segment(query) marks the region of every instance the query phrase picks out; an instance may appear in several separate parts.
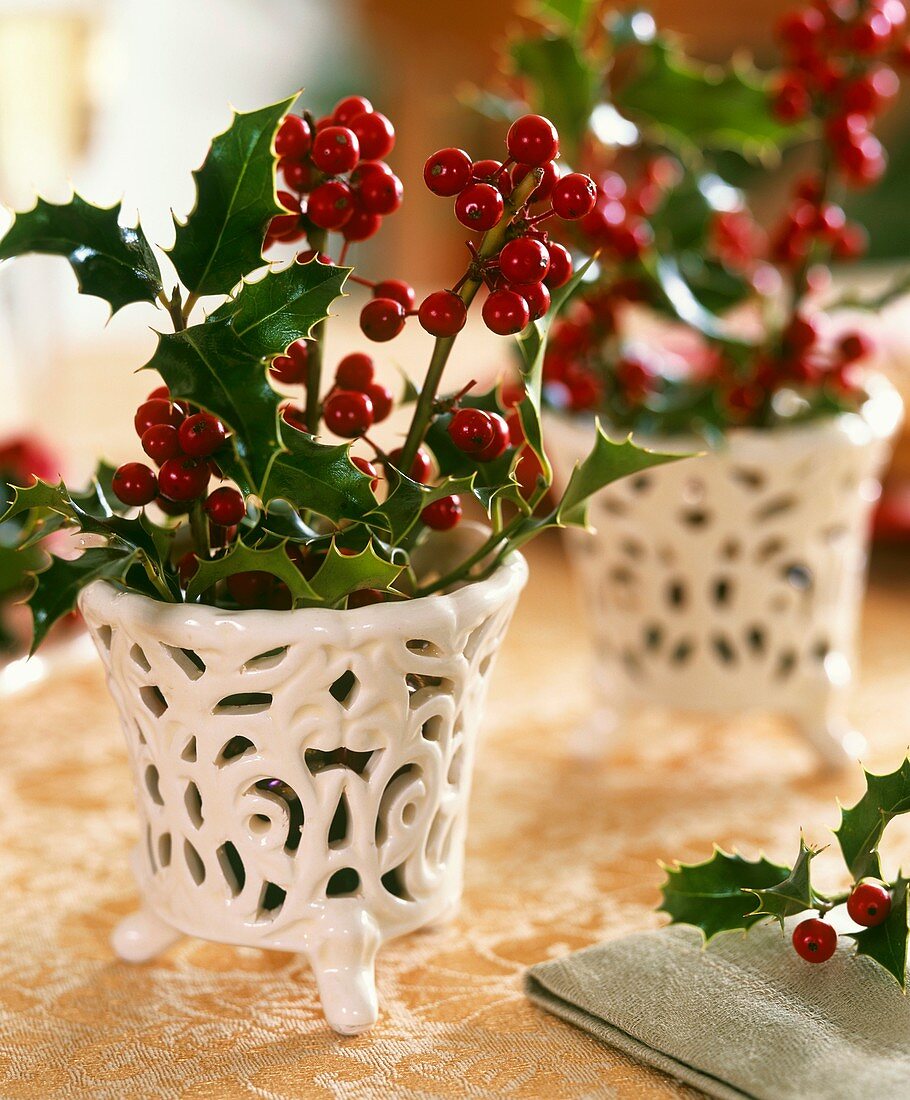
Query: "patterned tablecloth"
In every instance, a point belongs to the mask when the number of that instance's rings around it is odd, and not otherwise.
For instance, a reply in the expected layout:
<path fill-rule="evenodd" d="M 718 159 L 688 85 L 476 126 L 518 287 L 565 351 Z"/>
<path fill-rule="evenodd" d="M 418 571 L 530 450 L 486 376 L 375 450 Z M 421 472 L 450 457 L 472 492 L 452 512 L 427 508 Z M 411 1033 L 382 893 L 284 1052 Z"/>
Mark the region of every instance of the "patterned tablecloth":
<path fill-rule="evenodd" d="M 527 964 L 654 924 L 660 857 L 703 858 L 714 840 L 783 859 L 793 857 L 800 825 L 818 842 L 837 821 L 836 794 L 851 800 L 860 790 L 859 773 L 819 777 L 803 747 L 770 719 L 744 719 L 726 723 L 643 716 L 617 741 L 611 761 L 593 765 L 572 759 L 567 746 L 591 703 L 585 636 L 555 541 L 534 549 L 531 582 L 497 671 L 475 780 L 465 902 L 460 920 L 448 930 L 414 935 L 385 948 L 377 965 L 383 1016 L 371 1035 L 342 1040 L 325 1029 L 306 964 L 293 956 L 185 940 L 152 965 L 130 966 L 116 961 L 107 942 L 113 925 L 137 903 L 126 857 L 136 835 L 124 746 L 98 670 L 72 672 L 0 707 L 0 906 L 0 1096 L 7 1098 L 227 1098 L 374 1097 L 655 1098 L 695 1094 L 544 1014 L 523 999 L 519 978 Z M 877 562 L 865 620 L 865 675 L 853 709 L 872 744 L 867 764 L 878 770 L 894 768 L 910 741 L 908 686 L 910 587 L 906 559 Z M 894 839 L 910 845 L 910 831 L 897 822 Z"/>

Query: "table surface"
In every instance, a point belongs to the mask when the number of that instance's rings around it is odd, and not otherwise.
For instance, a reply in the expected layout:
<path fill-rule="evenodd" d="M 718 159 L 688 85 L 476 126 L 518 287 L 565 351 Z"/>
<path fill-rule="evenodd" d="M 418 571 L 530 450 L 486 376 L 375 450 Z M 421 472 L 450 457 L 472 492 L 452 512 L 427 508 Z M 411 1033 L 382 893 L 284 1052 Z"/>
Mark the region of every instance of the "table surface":
<path fill-rule="evenodd" d="M 697 1093 L 637 1064 L 530 1005 L 520 991 L 526 966 L 637 929 L 654 926 L 660 858 L 703 859 L 714 842 L 792 859 L 800 826 L 818 843 L 837 822 L 836 796 L 853 800 L 862 788 L 859 768 L 824 776 L 787 728 L 764 716 L 725 721 L 642 714 L 614 740 L 610 754 L 592 765 L 570 753 L 573 732 L 591 710 L 588 641 L 557 540 L 546 540 L 532 549 L 532 578 L 496 671 L 474 784 L 464 907 L 457 923 L 442 931 L 415 934 L 385 947 L 377 965 L 383 1015 L 372 1033 L 351 1040 L 335 1036 L 324 1026 L 308 966 L 297 956 L 184 940 L 153 964 L 132 966 L 116 961 L 107 942 L 114 924 L 137 905 L 126 858 L 136 834 L 125 749 L 98 669 L 63 673 L 32 693 L 0 704 L 2 807 L 0 819 L 0 1095 L 6 1098 L 90 1097 L 94 1100 L 160 1097 L 280 1100 L 303 1097 L 694 1097 Z M 864 620 L 865 667 L 853 714 L 870 739 L 869 768 L 890 771 L 910 742 L 906 668 L 909 655 L 910 576 L 905 556 L 876 560 Z M 910 840 L 898 821 L 896 840 Z"/>

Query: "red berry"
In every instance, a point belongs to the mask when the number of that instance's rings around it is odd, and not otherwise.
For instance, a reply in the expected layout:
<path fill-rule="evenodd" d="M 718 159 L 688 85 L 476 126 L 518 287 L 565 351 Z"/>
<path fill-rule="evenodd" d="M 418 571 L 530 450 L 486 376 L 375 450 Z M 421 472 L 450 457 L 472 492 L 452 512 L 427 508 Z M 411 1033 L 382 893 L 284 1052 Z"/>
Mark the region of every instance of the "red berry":
<path fill-rule="evenodd" d="M 430 456 L 423 448 L 419 448 L 412 463 L 408 475 L 412 480 L 425 485 L 430 479 L 432 467 Z M 388 454 L 389 462 L 396 467 L 402 455 L 402 448 L 396 448 Z"/>
<path fill-rule="evenodd" d="M 210 478 L 210 468 L 207 461 L 189 457 L 169 459 L 163 464 L 158 474 L 158 485 L 160 493 L 171 501 L 184 502 L 199 499 L 205 494 Z"/>
<path fill-rule="evenodd" d="M 867 250 L 869 241 L 867 233 L 863 227 L 857 224 L 848 224 L 841 231 L 834 240 L 832 247 L 834 258 L 842 260 L 852 260 L 863 256 Z"/>
<path fill-rule="evenodd" d="M 307 214 L 311 221 L 322 229 L 336 230 L 342 227 L 351 217 L 354 210 L 354 196 L 348 185 L 339 180 L 328 180 L 318 185 L 309 196 L 307 207 Z"/>
<path fill-rule="evenodd" d="M 498 224 L 504 214 L 504 202 L 501 192 L 490 184 L 474 182 L 470 184 L 461 191 L 455 202 L 455 214 L 461 224 L 471 229 L 482 231 L 486 231 Z"/>
<path fill-rule="evenodd" d="M 371 111 L 357 116 L 348 124 L 356 136 L 359 144 L 360 158 L 370 161 L 381 159 L 390 153 L 395 143 L 395 130 L 388 118 L 380 112 Z"/>
<path fill-rule="evenodd" d="M 193 551 L 188 551 L 177 561 L 177 570 L 180 582 L 183 588 L 187 588 L 192 578 L 198 570 L 198 559 Z"/>
<path fill-rule="evenodd" d="M 421 513 L 421 518 L 424 524 L 434 530 L 443 531 L 452 529 L 461 519 L 463 512 L 460 499 L 456 494 L 435 501 L 425 507 Z"/>
<path fill-rule="evenodd" d="M 353 95 L 340 100 L 336 105 L 332 114 L 333 121 L 340 126 L 347 126 L 355 118 L 362 114 L 373 112 L 373 105 L 367 98 L 357 95 Z"/>
<path fill-rule="evenodd" d="M 296 257 L 296 262 L 302 265 L 311 262 L 317 262 L 325 266 L 334 266 L 333 260 L 325 253 L 319 253 L 309 248 L 298 253 Z"/>
<path fill-rule="evenodd" d="M 511 282 L 523 284 L 542 281 L 548 272 L 550 263 L 548 248 L 536 239 L 525 237 L 510 241 L 503 248 L 499 257 L 499 267 L 504 278 Z"/>
<path fill-rule="evenodd" d="M 422 327 L 434 337 L 453 337 L 464 327 L 467 315 L 467 308 L 459 295 L 448 289 L 431 293 L 422 302 L 418 312 L 418 318 Z"/>
<path fill-rule="evenodd" d="M 858 362 L 869 358 L 875 353 L 875 344 L 871 337 L 860 330 L 843 334 L 838 344 L 838 353 L 840 361 L 845 364 Z"/>
<path fill-rule="evenodd" d="M 230 575 L 226 581 L 226 586 L 230 595 L 236 603 L 242 607 L 249 608 L 263 605 L 264 601 L 270 596 L 275 584 L 275 579 L 271 574 L 259 571 L 248 571 Z"/>
<path fill-rule="evenodd" d="M 160 495 L 155 500 L 156 506 L 167 515 L 174 517 L 184 515 L 190 510 L 190 506 L 189 502 L 176 502 Z"/>
<path fill-rule="evenodd" d="M 510 429 L 505 419 L 497 413 L 488 413 L 488 417 L 493 431 L 493 438 L 482 450 L 476 453 L 477 460 L 481 462 L 490 462 L 500 457 L 506 450 L 510 442 Z"/>
<path fill-rule="evenodd" d="M 297 192 L 305 192 L 310 189 L 312 182 L 312 175 L 309 165 L 304 161 L 298 161 L 285 158 L 278 164 L 286 186 Z"/>
<path fill-rule="evenodd" d="M 797 314 L 790 323 L 784 333 L 784 339 L 790 351 L 799 354 L 809 350 L 819 341 L 819 326 L 816 318 Z"/>
<path fill-rule="evenodd" d="M 190 457 L 209 457 L 222 446 L 227 436 L 226 428 L 221 421 L 209 413 L 202 412 L 190 416 L 181 423 L 179 430 L 179 438 L 182 451 Z"/>
<path fill-rule="evenodd" d="M 374 492 L 378 486 L 379 482 L 379 474 L 374 464 L 365 458 L 358 456 L 351 456 L 351 461 L 362 473 L 371 478 L 371 488 Z"/>
<path fill-rule="evenodd" d="M 854 922 L 866 927 L 874 927 L 883 923 L 889 916 L 892 906 L 891 892 L 882 884 L 874 881 L 862 881 L 854 887 L 847 901 L 847 910 L 850 917 Z"/>
<path fill-rule="evenodd" d="M 416 297 L 414 289 L 406 282 L 402 280 L 390 279 L 376 283 L 373 289 L 373 297 L 389 298 L 400 303 L 406 311 L 412 311 L 416 303 Z"/>
<path fill-rule="evenodd" d="M 501 192 L 504 198 L 509 196 L 513 189 L 513 183 L 509 171 L 503 169 L 503 162 L 493 159 L 485 159 L 474 162 L 472 166 L 472 177 L 475 181 L 489 183 Z"/>
<path fill-rule="evenodd" d="M 381 216 L 361 209 L 355 208 L 350 216 L 343 226 L 341 232 L 346 241 L 357 242 L 369 239 L 379 231 L 382 221 Z"/>
<path fill-rule="evenodd" d="M 159 465 L 167 459 L 177 457 L 181 452 L 178 429 L 170 424 L 153 424 L 143 434 L 141 440 L 142 448 L 149 457 Z"/>
<path fill-rule="evenodd" d="M 366 394 L 350 390 L 339 390 L 332 393 L 325 402 L 323 416 L 327 427 L 335 434 L 345 438 L 354 438 L 362 435 L 370 429 L 374 419 L 372 402 Z"/>
<path fill-rule="evenodd" d="M 581 173 L 571 173 L 558 180 L 554 186 L 551 197 L 552 206 L 557 216 L 566 220 L 577 220 L 588 214 L 595 206 L 597 199 L 597 190 L 593 180 L 588 176 Z"/>
<path fill-rule="evenodd" d="M 554 162 L 549 162 L 541 166 L 543 174 L 541 180 L 530 194 L 527 201 L 534 203 L 549 198 L 558 179 L 558 171 Z M 513 169 L 511 175 L 513 187 L 517 187 L 530 171 L 532 171 L 532 167 L 524 164 L 517 164 Z"/>
<path fill-rule="evenodd" d="M 516 291 L 501 289 L 492 292 L 485 301 L 482 310 L 482 316 L 485 324 L 493 332 L 499 335 L 513 335 L 522 331 L 530 321 L 530 312 L 527 301 Z"/>
<path fill-rule="evenodd" d="M 368 588 L 356 590 L 347 597 L 347 610 L 355 609 L 385 602 L 386 595 L 384 591 L 378 589 Z"/>
<path fill-rule="evenodd" d="M 863 14 L 850 30 L 850 43 L 855 51 L 862 55 L 872 55 L 885 49 L 889 44 L 893 34 L 894 27 L 890 19 L 883 11 L 872 8 Z"/>
<path fill-rule="evenodd" d="M 427 187 L 433 194 L 445 197 L 457 195 L 468 185 L 472 177 L 472 160 L 464 150 L 449 147 L 435 152 L 426 162 L 424 168 L 424 180 Z"/>
<path fill-rule="evenodd" d="M 612 242 L 614 249 L 622 260 L 631 261 L 639 259 L 642 255 L 653 242 L 653 230 L 648 222 L 638 218 L 630 218 L 627 223 L 617 229 Z"/>
<path fill-rule="evenodd" d="M 555 158 L 559 151 L 559 138 L 556 129 L 548 119 L 538 115 L 525 115 L 514 122 L 509 129 L 507 137 L 507 145 L 510 157 L 519 163 L 534 166 L 541 166 Z"/>
<path fill-rule="evenodd" d="M 376 342 L 383 342 L 393 339 L 401 332 L 405 324 L 406 314 L 400 303 L 389 298 L 375 298 L 363 307 L 360 317 L 360 327 L 367 338 Z"/>
<path fill-rule="evenodd" d="M 217 526 L 227 528 L 240 523 L 246 513 L 245 502 L 240 492 L 228 485 L 214 490 L 208 497 L 205 503 L 205 510 L 210 520 Z"/>
<path fill-rule="evenodd" d="M 475 408 L 464 408 L 455 412 L 448 426 L 448 434 L 457 448 L 467 454 L 478 455 L 495 441 L 497 430 L 489 413 Z"/>
<path fill-rule="evenodd" d="M 356 200 L 360 208 L 369 213 L 385 216 L 395 212 L 401 205 L 403 193 L 402 183 L 395 174 L 384 169 L 367 172 L 359 176 L 356 192 Z"/>
<path fill-rule="evenodd" d="M 802 52 L 815 46 L 818 39 L 824 32 L 826 28 L 826 22 L 823 12 L 812 7 L 801 11 L 786 15 L 778 22 L 776 29 L 777 36 L 783 44 L 793 50 Z"/>
<path fill-rule="evenodd" d="M 573 273 L 573 262 L 570 254 L 564 246 L 553 241 L 548 246 L 550 261 L 549 269 L 545 279 L 546 285 L 551 289 L 556 289 L 564 285 L 571 277 Z"/>
<path fill-rule="evenodd" d="M 650 365 L 636 356 L 629 355 L 619 360 L 615 369 L 616 379 L 625 400 L 631 404 L 637 404 L 645 398 L 654 388 L 655 377 L 654 372 Z"/>
<path fill-rule="evenodd" d="M 170 401 L 170 393 L 167 386 L 162 385 L 156 388 L 148 394 L 146 400 L 149 401 L 159 399 Z"/>
<path fill-rule="evenodd" d="M 312 143 L 312 132 L 308 123 L 301 116 L 289 115 L 283 121 L 275 139 L 275 152 L 280 157 L 286 157 L 296 160 L 301 160 L 309 153 Z"/>
<path fill-rule="evenodd" d="M 848 179 L 854 186 L 865 187 L 876 182 L 884 175 L 887 164 L 886 158 L 882 145 L 874 135 L 867 132 L 861 136 L 853 135 L 852 139 L 837 150 L 838 161 Z"/>
<path fill-rule="evenodd" d="M 780 121 L 786 123 L 794 123 L 802 120 L 809 114 L 812 104 L 811 98 L 801 74 L 785 74 L 779 81 L 774 92 L 771 106 L 774 116 Z"/>
<path fill-rule="evenodd" d="M 811 963 L 821 963 L 831 958 L 835 951 L 837 943 L 837 933 L 829 923 L 815 918 L 809 918 L 799 923 L 794 930 L 792 938 L 793 945 L 797 953 L 805 960 Z"/>
<path fill-rule="evenodd" d="M 311 156 L 316 167 L 328 175 L 341 175 L 354 169 L 360 159 L 360 145 L 356 134 L 350 127 L 331 125 L 321 130 L 314 139 Z"/>
<path fill-rule="evenodd" d="M 169 400 L 157 398 L 145 402 L 139 406 L 134 418 L 134 425 L 137 435 L 141 438 L 148 428 L 156 424 L 169 424 L 178 428 L 184 417 L 180 409 Z"/>
<path fill-rule="evenodd" d="M 374 363 L 371 357 L 363 353 L 350 353 L 340 361 L 336 370 L 335 383 L 341 389 L 366 392 L 374 377 Z"/>
<path fill-rule="evenodd" d="M 847 85 L 843 93 L 843 109 L 848 113 L 857 113 L 867 116 L 878 114 L 890 100 L 896 96 L 900 87 L 900 81 L 895 71 L 885 66 L 881 66 L 868 72 Z"/>
<path fill-rule="evenodd" d="M 278 191 L 278 198 L 280 205 L 286 208 L 291 213 L 279 215 L 271 219 L 268 229 L 268 235 L 276 240 L 289 241 L 298 239 L 304 234 L 300 224 L 300 216 L 301 206 L 299 198 L 286 191 Z"/>
<path fill-rule="evenodd" d="M 846 224 L 846 216 L 843 208 L 836 204 L 830 203 L 824 203 L 818 211 L 815 226 L 815 232 L 821 237 L 832 241 L 840 232 Z"/>
<path fill-rule="evenodd" d="M 545 284 L 536 282 L 528 284 L 512 284 L 509 289 L 521 295 L 528 307 L 529 313 L 529 320 L 534 321 L 544 316 L 550 308 L 551 300 L 550 292 Z"/>
<path fill-rule="evenodd" d="M 308 342 L 304 339 L 296 340 L 289 348 L 286 355 L 277 357 L 272 361 L 270 372 L 275 380 L 285 384 L 296 384 L 304 382 L 306 378 L 309 354 Z"/>
<path fill-rule="evenodd" d="M 387 387 L 378 383 L 373 383 L 367 387 L 365 391 L 373 405 L 374 423 L 380 423 L 390 415 L 394 402 L 393 394 Z"/>
<path fill-rule="evenodd" d="M 143 463 L 133 462 L 119 466 L 113 477 L 112 484 L 114 492 L 121 502 L 130 506 L 143 506 L 150 503 L 156 498 L 158 490 L 155 473 Z"/>

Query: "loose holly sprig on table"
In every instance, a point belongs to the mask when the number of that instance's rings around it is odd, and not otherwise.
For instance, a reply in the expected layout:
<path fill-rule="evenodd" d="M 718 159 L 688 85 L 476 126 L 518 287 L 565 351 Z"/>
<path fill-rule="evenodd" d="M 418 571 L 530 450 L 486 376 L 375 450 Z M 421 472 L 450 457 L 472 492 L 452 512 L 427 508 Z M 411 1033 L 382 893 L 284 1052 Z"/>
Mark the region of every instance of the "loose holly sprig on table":
<path fill-rule="evenodd" d="M 67 257 L 83 292 L 106 299 L 115 311 L 131 303 L 154 303 L 170 321 L 146 367 L 161 379 L 135 413 L 134 427 L 149 462 L 131 461 L 113 471 L 102 465 L 85 493 L 43 481 L 17 490 L 0 524 L 23 524 L 17 544 L 23 553 L 63 527 L 86 535 L 82 555 L 72 562 L 54 558 L 36 577 L 30 602 L 38 645 L 54 621 L 73 608 L 81 588 L 98 578 L 166 602 L 204 602 L 227 608 L 349 608 L 428 595 L 490 575 L 507 554 L 550 526 L 585 525 L 587 498 L 614 479 L 671 459 L 597 434 L 591 455 L 579 465 L 555 506 L 546 502 L 552 478 L 539 423 L 541 369 L 550 314 L 579 284 L 568 257 L 547 235 L 549 221 L 583 216 L 593 201 L 593 182 L 575 173 L 556 180 L 559 143 L 554 126 L 540 115 L 518 119 L 509 131 L 507 162 L 475 162 L 456 149 L 431 156 L 425 175 L 433 191 L 456 195 L 455 214 L 474 231 L 467 268 L 452 287 L 430 293 L 417 309 L 413 288 L 397 278 L 375 282 L 342 265 L 351 244 L 370 236 L 401 203 L 402 185 L 382 160 L 394 144 L 394 128 L 363 96 L 341 100 L 330 118 L 288 114 L 292 99 L 233 119 L 196 172 L 197 203 L 185 221 L 175 219 L 175 243 L 167 254 L 180 282 L 167 292 L 158 259 L 140 227 L 120 225 L 120 208 L 99 209 L 77 196 L 63 206 L 42 201 L 18 216 L 0 244 L 0 260 L 36 251 Z M 395 337 L 412 314 L 435 339 L 426 378 L 420 387 L 409 381 L 403 400 L 414 406 L 403 444 L 386 450 L 370 433 L 391 412 L 395 397 L 377 378 L 373 357 L 353 348 L 338 361 L 332 382 L 324 379 L 326 322 L 348 279 L 368 286 L 373 294 L 359 316 L 363 335 L 380 343 Z M 490 330 L 516 335 L 524 366 L 519 386 L 480 392 L 474 383 L 446 393 L 442 371 L 480 289 L 488 290 L 482 313 Z M 490 531 L 477 547 L 429 573 L 418 573 L 412 555 L 430 536 L 456 527 L 471 496 L 487 518 Z M 284 261 L 265 261 L 263 249 L 294 247 Z M 199 319 L 199 299 L 220 299 Z"/>
<path fill-rule="evenodd" d="M 868 242 L 863 226 L 848 221 L 842 203 L 846 191 L 877 183 L 886 169 L 886 155 L 874 131 L 875 122 L 896 96 L 908 54 L 904 0 L 820 0 L 784 17 L 777 26 L 783 64 L 764 74 L 739 62 L 728 69 L 707 68 L 693 59 L 642 10 L 604 15 L 594 0 L 566 6 L 551 0 L 534 0 L 541 26 L 514 39 L 507 52 L 511 97 L 481 96 L 481 107 L 503 116 L 530 103 L 546 109 L 560 97 L 576 164 L 595 178 L 598 201 L 570 235 L 572 243 L 588 254 L 599 249 L 599 273 L 576 299 L 563 343 L 558 322 L 545 368 L 545 402 L 562 411 L 603 413 L 615 426 L 660 435 L 697 432 L 710 436 L 737 426 L 769 427 L 858 409 L 866 397 L 862 370 L 874 359 L 875 345 L 863 332 L 849 332 L 841 341 L 828 338 L 809 301 L 830 282 L 830 264 L 861 258 Z M 766 167 L 787 146 L 812 142 L 818 167 L 798 180 L 781 220 L 767 232 L 759 227 L 741 190 L 728 183 L 719 151 L 760 159 Z M 645 356 L 628 333 L 631 307 L 643 307 L 690 330 L 685 357 L 661 351 L 659 336 Z M 861 303 L 875 309 L 909 286 L 903 278 L 878 301 Z M 744 305 L 749 311 L 734 321 L 727 314 Z"/>
<path fill-rule="evenodd" d="M 900 871 L 892 882 L 885 879 L 879 849 L 887 826 L 893 818 L 910 812 L 910 760 L 905 760 L 895 772 L 881 776 L 865 772 L 866 792 L 852 808 L 843 808 L 835 837 L 852 882 L 849 890 L 828 896 L 815 889 L 811 881 L 811 864 L 822 849 L 809 846 L 801 836 L 798 856 L 792 867 L 776 864 L 762 857 L 754 862 L 716 848 L 712 858 L 702 863 L 664 866 L 668 876 L 662 888 L 663 900 L 660 910 L 669 914 L 672 922 L 698 926 L 708 941 L 721 932 L 747 929 L 760 922 L 776 919 L 783 929 L 785 920 L 814 910 L 817 915 L 800 920 L 792 931 L 792 944 L 798 955 L 809 963 L 822 963 L 833 956 L 839 937 L 828 915 L 842 905 L 858 930 L 844 933 L 855 941 L 857 955 L 869 957 L 891 974 L 904 990 L 907 983 L 908 923 L 907 880 Z"/>

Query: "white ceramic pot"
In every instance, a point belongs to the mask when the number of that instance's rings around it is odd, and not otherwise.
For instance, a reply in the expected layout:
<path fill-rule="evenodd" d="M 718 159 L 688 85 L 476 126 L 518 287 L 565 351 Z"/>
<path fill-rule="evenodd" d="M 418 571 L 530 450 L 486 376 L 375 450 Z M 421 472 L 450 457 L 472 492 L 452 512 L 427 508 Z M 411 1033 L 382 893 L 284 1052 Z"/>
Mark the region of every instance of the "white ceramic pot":
<path fill-rule="evenodd" d="M 602 709 L 595 723 L 602 730 L 619 721 L 630 701 L 712 712 L 775 711 L 789 716 L 827 763 L 861 753 L 865 740 L 847 724 L 845 705 L 854 666 L 854 640 L 864 587 L 871 509 L 880 494 L 879 478 L 902 415 L 901 400 L 891 386 L 878 379 L 863 412 L 776 430 L 732 430 L 724 447 L 702 456 L 659 467 L 608 487 L 592 503 L 591 520 L 596 538 L 570 531 L 570 551 L 591 615 Z M 547 428 L 557 482 L 563 482 L 590 447 L 594 423 L 550 416 Z M 693 440 L 640 440 L 656 450 L 685 453 L 705 449 Z"/>
<path fill-rule="evenodd" d="M 129 748 L 142 834 L 132 862 L 144 905 L 120 925 L 112 938 L 118 955 L 133 962 L 151 958 L 183 933 L 215 941 L 304 953 L 313 966 L 327 1022 L 342 1034 L 367 1030 L 378 1017 L 373 958 L 381 942 L 454 915 L 460 899 L 468 802 L 476 738 L 491 669 L 528 573 L 522 556 L 515 554 L 488 579 L 445 595 L 354 610 L 238 611 L 162 603 L 97 582 L 85 590 L 79 603 L 104 664 Z"/>

